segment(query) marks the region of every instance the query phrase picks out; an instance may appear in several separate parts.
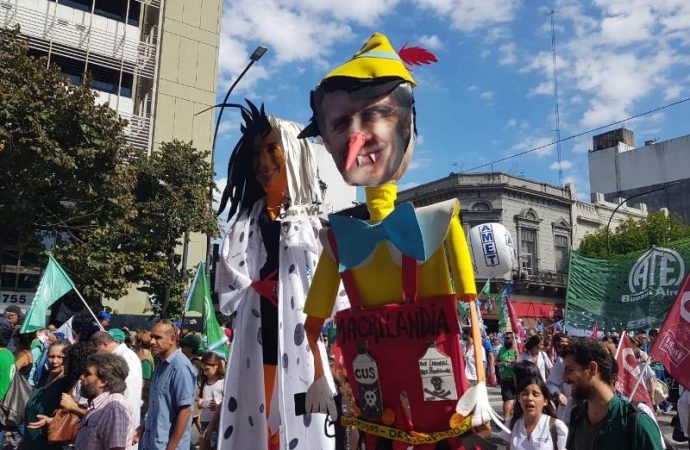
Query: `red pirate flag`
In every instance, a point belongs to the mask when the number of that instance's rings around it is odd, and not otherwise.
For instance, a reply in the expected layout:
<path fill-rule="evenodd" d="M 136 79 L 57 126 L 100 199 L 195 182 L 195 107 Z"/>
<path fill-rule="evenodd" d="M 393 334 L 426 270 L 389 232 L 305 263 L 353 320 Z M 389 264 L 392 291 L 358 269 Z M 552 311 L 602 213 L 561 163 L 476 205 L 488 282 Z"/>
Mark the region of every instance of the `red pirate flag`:
<path fill-rule="evenodd" d="M 627 333 L 623 333 L 616 356 L 618 367 L 618 376 L 616 382 L 616 389 L 624 397 L 636 403 L 642 402 L 653 408 L 655 407 L 642 377 L 642 371 L 638 364 L 637 359 L 635 356 L 632 345 Z"/>
<path fill-rule="evenodd" d="M 655 341 L 650 353 L 653 358 L 661 362 L 673 378 L 684 386 L 690 389 L 690 273 L 688 273 Z"/>

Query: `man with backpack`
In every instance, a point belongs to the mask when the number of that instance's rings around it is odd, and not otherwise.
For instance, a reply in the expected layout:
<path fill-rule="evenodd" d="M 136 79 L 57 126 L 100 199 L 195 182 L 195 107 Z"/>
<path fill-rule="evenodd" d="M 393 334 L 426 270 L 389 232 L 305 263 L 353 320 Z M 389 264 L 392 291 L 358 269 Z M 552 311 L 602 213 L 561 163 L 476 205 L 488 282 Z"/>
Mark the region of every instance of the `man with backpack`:
<path fill-rule="evenodd" d="M 628 402 L 615 395 L 613 385 L 615 375 L 617 371 L 617 363 L 602 345 L 591 339 L 577 339 L 561 351 L 564 363 L 563 381 L 571 386 L 573 398 L 580 401 L 571 414 L 567 447 L 570 450 L 626 449 L 631 450 L 662 450 L 664 446 L 659 430 L 653 419 Z"/>

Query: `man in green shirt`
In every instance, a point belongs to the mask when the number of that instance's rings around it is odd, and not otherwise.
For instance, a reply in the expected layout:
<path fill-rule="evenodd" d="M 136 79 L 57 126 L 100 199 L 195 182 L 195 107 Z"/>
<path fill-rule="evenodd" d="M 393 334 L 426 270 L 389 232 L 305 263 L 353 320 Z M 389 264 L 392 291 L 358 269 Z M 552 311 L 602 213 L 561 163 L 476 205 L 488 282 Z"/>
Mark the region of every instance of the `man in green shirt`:
<path fill-rule="evenodd" d="M 513 374 L 513 366 L 517 360 L 518 353 L 515 347 L 513 332 L 506 332 L 504 335 L 504 344 L 499 351 L 498 356 L 498 364 L 500 372 L 500 376 L 501 394 L 503 402 L 503 417 L 508 417 L 512 415 L 513 404 L 516 394 L 515 389 L 516 389 Z"/>
<path fill-rule="evenodd" d="M 586 338 L 576 340 L 561 351 L 564 363 L 563 380 L 571 386 L 573 399 L 582 401 L 572 410 L 569 428 L 569 433 L 566 448 L 570 450 L 597 450 L 612 449 L 635 450 L 664 450 L 663 442 L 657 425 L 649 415 L 636 411 L 631 404 L 615 395 L 613 387 L 614 379 L 618 369 L 616 362 L 602 345 L 594 340 Z"/>
<path fill-rule="evenodd" d="M 0 400 L 3 400 L 9 388 L 16 371 L 14 354 L 6 348 L 12 336 L 13 332 L 12 327 L 5 323 L 0 323 Z"/>

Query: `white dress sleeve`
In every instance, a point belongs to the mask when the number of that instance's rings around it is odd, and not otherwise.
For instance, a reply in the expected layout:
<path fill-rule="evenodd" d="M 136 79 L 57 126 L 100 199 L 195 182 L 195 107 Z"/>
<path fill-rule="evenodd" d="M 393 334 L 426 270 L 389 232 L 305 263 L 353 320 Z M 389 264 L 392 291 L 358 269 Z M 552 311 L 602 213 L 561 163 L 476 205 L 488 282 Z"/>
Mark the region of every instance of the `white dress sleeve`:
<path fill-rule="evenodd" d="M 568 429 L 566 424 L 562 421 L 560 419 L 556 419 L 555 426 L 556 430 L 557 444 L 556 446 L 557 450 L 566 450 L 566 445 L 568 433 Z"/>

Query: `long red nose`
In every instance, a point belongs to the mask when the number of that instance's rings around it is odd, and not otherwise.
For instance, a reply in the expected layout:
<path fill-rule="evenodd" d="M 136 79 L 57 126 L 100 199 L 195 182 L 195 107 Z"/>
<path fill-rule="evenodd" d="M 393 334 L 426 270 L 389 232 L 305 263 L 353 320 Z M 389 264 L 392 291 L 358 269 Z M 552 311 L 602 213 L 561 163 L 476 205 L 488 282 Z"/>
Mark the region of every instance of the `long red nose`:
<path fill-rule="evenodd" d="M 349 143 L 348 154 L 347 154 L 345 170 L 349 171 L 354 163 L 357 157 L 359 152 L 364 145 L 366 141 L 366 137 L 363 133 L 359 132 L 355 132 L 350 136 Z"/>

